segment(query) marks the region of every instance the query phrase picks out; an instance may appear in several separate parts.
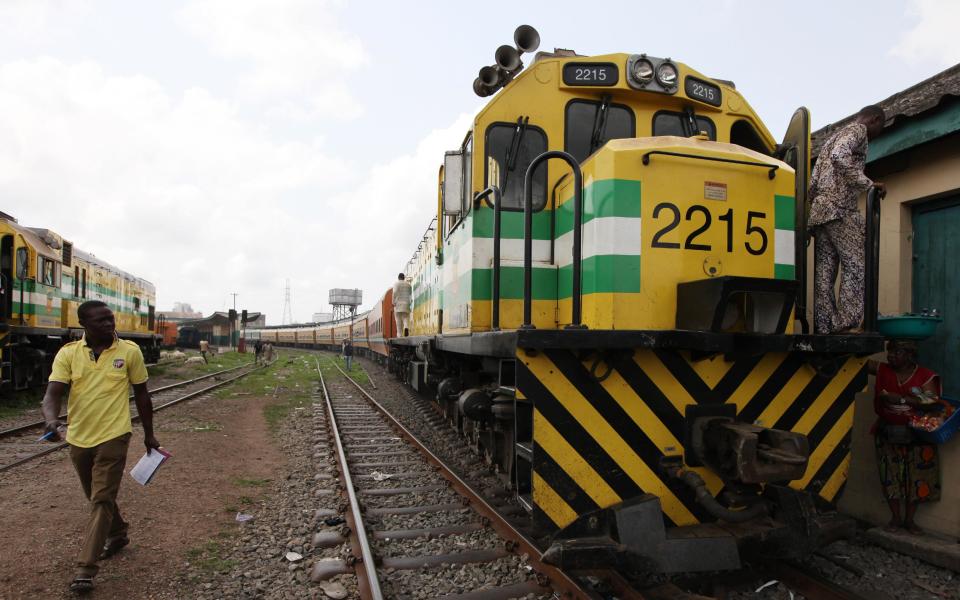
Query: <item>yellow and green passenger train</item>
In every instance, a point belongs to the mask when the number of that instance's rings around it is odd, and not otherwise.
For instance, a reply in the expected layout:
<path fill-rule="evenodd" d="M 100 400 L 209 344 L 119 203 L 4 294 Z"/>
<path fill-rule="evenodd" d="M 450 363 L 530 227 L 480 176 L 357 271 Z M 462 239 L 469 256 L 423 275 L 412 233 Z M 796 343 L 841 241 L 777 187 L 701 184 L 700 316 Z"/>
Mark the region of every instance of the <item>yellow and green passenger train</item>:
<path fill-rule="evenodd" d="M 125 272 L 92 255 L 75 248 L 72 243 L 50 230 L 22 226 L 11 216 L 0 212 L 0 392 L 27 388 L 44 383 L 57 350 L 65 343 L 81 336 L 83 331 L 77 319 L 76 309 L 85 300 L 100 300 L 106 303 L 115 313 L 117 335 L 139 344 L 148 363 L 159 359 L 159 336 L 154 333 L 155 289 L 152 283 Z"/>
<path fill-rule="evenodd" d="M 799 108 L 779 144 L 732 82 L 712 78 L 677 60 L 633 52 L 584 57 L 569 51 L 541 52 L 525 70 L 519 57 L 540 43 L 535 30 L 522 25 L 512 45 L 497 49 L 497 64 L 482 69 L 473 89 L 490 100 L 475 118 L 459 149 L 446 153 L 438 178 L 437 216 L 406 270 L 414 295 L 410 336 L 389 339 L 390 365 L 415 388 L 433 394 L 446 416 L 514 490 L 548 544 L 547 557 L 563 567 L 625 564 L 655 572 L 733 569 L 751 552 L 767 556 L 798 556 L 850 529 L 831 509 L 846 481 L 855 394 L 866 386 L 865 358 L 883 347 L 876 332 L 827 336 L 807 333 L 806 217 L 810 118 Z M 866 312 L 876 314 L 875 285 Z"/>

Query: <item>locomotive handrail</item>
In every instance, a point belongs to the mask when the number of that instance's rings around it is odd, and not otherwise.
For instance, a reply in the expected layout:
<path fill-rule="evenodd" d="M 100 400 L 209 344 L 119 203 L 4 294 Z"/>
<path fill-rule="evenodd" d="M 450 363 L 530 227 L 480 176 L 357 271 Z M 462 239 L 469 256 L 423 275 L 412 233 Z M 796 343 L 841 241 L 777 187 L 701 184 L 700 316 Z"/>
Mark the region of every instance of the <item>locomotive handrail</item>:
<path fill-rule="evenodd" d="M 501 280 L 501 224 L 502 210 L 501 193 L 498 186 L 492 185 L 478 193 L 474 198 L 475 204 L 481 200 L 485 201 L 488 206 L 494 210 L 493 255 L 492 311 L 491 330 L 499 331 L 500 286 Z M 495 198 L 492 205 L 489 199 L 491 195 Z"/>
<path fill-rule="evenodd" d="M 864 272 L 865 276 L 864 295 L 864 332 L 877 332 L 878 303 L 880 239 L 880 226 L 881 204 L 877 188 L 871 186 L 867 194 L 866 208 L 865 263 Z"/>
<path fill-rule="evenodd" d="M 774 179 L 779 168 L 779 165 L 772 165 L 765 163 L 724 158 L 683 153 L 660 150 L 653 150 L 645 153 L 642 157 L 642 165 L 649 165 L 651 155 L 662 155 L 688 158 L 711 161 L 745 165 L 750 166 L 755 166 L 769 169 L 768 174 L 768 179 Z"/>
<path fill-rule="evenodd" d="M 581 273 L 582 201 L 582 172 L 576 159 L 565 151 L 547 151 L 536 157 L 527 168 L 524 183 L 524 277 L 523 322 L 520 329 L 534 329 L 532 322 L 532 241 L 533 199 L 532 181 L 534 169 L 542 163 L 553 158 L 559 158 L 568 163 L 574 175 L 574 207 L 572 285 L 572 315 L 571 324 L 566 328 L 577 329 L 585 328 L 582 323 Z"/>
<path fill-rule="evenodd" d="M 7 318 L 7 306 L 6 299 L 8 294 L 12 299 L 13 290 L 7 288 L 7 279 L 4 273 L 0 272 L 0 322 L 5 322 Z"/>

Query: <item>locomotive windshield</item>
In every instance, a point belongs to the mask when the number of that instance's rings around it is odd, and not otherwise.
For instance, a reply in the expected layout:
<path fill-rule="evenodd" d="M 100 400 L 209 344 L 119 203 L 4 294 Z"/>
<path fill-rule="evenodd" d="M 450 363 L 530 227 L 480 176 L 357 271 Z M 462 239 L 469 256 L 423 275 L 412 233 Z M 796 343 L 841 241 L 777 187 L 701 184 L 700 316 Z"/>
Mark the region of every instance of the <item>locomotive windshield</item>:
<path fill-rule="evenodd" d="M 523 210 L 523 188 L 526 171 L 533 160 L 548 149 L 546 135 L 542 130 L 518 119 L 515 124 L 495 123 L 487 129 L 486 150 L 486 177 L 487 185 L 500 185 L 504 210 Z M 533 180 L 533 207 L 535 211 L 542 209 L 546 203 L 547 171 L 544 165 L 540 165 L 535 173 Z"/>
<path fill-rule="evenodd" d="M 633 138 L 636 130 L 634 112 L 627 106 L 587 100 L 574 100 L 567 105 L 565 119 L 565 150 L 581 162 L 610 139 Z"/>
<path fill-rule="evenodd" d="M 653 136 L 672 136 L 689 137 L 705 131 L 710 140 L 716 140 L 716 127 L 710 118 L 692 114 L 692 112 L 680 113 L 681 112 L 660 111 L 653 116 Z"/>

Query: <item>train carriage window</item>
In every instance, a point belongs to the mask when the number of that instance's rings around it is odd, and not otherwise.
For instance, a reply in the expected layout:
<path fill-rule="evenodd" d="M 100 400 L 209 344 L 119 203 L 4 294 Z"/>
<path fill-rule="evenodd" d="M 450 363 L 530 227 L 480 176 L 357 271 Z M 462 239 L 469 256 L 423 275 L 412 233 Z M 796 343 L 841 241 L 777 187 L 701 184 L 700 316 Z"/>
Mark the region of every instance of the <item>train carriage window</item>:
<path fill-rule="evenodd" d="M 54 261 L 44 257 L 39 257 L 39 271 L 41 280 L 40 283 L 49 286 L 54 286 L 56 281 L 57 263 Z"/>
<path fill-rule="evenodd" d="M 609 103 L 609 98 L 599 101 L 574 100 L 567 104 L 565 119 L 565 150 L 581 162 L 610 140 L 635 137 L 635 117 L 631 109 L 626 106 Z"/>
<path fill-rule="evenodd" d="M 495 123 L 489 126 L 486 133 L 485 156 L 485 186 L 496 185 L 500 187 L 504 210 L 523 210 L 523 189 L 526 170 L 535 158 L 547 150 L 547 136 L 542 130 L 529 124 L 527 118 L 521 118 L 515 123 Z M 547 169 L 546 163 L 542 163 L 537 169 L 533 178 L 533 209 L 538 212 L 546 205 Z"/>
<path fill-rule="evenodd" d="M 716 141 L 716 126 L 709 118 L 697 115 L 694 116 L 696 124 L 696 131 L 692 131 L 689 122 L 690 114 L 686 113 L 665 111 L 658 111 L 653 118 L 653 136 L 669 136 L 690 137 L 704 130 L 710 140 Z"/>

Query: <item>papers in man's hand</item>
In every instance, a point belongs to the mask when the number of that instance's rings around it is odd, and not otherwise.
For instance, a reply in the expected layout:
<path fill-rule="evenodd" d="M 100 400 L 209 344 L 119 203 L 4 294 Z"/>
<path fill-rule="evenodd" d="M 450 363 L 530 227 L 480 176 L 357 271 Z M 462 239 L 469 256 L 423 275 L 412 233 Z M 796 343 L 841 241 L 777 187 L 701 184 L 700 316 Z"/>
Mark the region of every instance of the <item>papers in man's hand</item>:
<path fill-rule="evenodd" d="M 142 485 L 147 485 L 151 480 L 157 470 L 171 455 L 166 451 L 162 449 L 156 449 L 144 455 L 133 468 L 130 473 L 133 479 Z"/>

